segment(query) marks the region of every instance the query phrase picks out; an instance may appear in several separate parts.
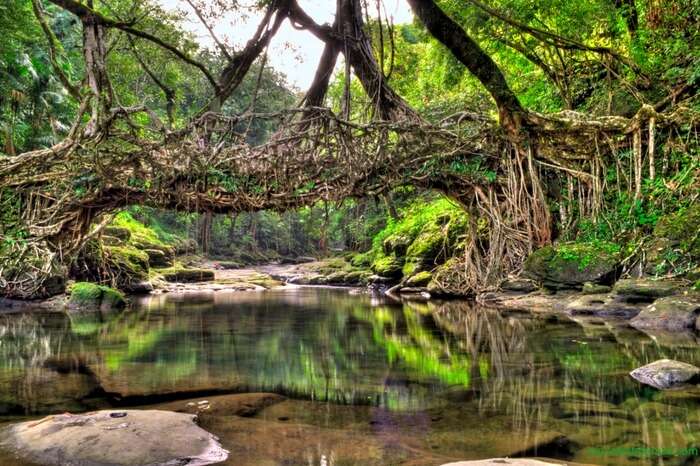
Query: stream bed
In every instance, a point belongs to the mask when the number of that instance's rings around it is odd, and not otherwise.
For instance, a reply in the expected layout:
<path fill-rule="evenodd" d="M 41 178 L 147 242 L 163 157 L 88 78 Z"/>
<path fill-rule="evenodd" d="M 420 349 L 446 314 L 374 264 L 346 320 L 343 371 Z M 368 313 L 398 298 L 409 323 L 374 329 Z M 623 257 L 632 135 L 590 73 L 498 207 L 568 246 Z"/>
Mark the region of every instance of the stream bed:
<path fill-rule="evenodd" d="M 592 321 L 575 322 L 563 317 L 487 309 L 465 301 L 398 303 L 341 288 L 287 287 L 263 292 L 217 292 L 155 295 L 139 299 L 124 313 L 47 313 L 0 314 L 0 424 L 51 414 L 123 407 L 191 406 L 205 400 L 215 408 L 241 396 L 256 398 L 252 393 L 267 392 L 285 396 L 236 415 L 215 409 L 202 415 L 202 426 L 217 435 L 231 453 L 225 465 L 439 465 L 450 461 L 505 456 L 538 456 L 598 465 L 700 465 L 700 388 L 661 392 L 641 385 L 628 377 L 629 370 L 663 357 L 700 365 L 700 345 L 695 338 L 653 337 L 622 325 Z M 0 453 L 0 464 L 23 464 L 6 453 Z"/>

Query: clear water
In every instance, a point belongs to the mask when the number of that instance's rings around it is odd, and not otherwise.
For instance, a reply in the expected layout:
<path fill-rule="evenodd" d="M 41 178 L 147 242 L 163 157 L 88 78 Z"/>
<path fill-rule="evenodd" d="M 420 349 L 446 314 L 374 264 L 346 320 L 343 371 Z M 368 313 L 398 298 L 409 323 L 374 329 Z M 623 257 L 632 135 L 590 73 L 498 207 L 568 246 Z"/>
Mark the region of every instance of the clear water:
<path fill-rule="evenodd" d="M 640 385 L 627 375 L 631 369 L 664 356 L 700 365 L 700 346 L 693 335 L 650 336 L 626 327 L 596 322 L 580 322 L 528 313 L 509 313 L 479 307 L 467 302 L 394 303 L 337 289 L 294 288 L 276 291 L 153 296 L 139 301 L 128 312 L 106 315 L 99 312 L 74 314 L 42 313 L 0 315 L 0 423 L 61 411 L 77 412 L 116 406 L 144 406 L 161 402 L 229 393 L 276 392 L 290 399 L 260 411 L 252 418 L 225 416 L 210 420 L 208 426 L 233 453 L 228 464 L 323 464 L 327 465 L 386 464 L 436 465 L 455 460 L 505 456 L 541 456 L 591 464 L 700 465 L 700 390 L 692 388 L 663 393 Z"/>

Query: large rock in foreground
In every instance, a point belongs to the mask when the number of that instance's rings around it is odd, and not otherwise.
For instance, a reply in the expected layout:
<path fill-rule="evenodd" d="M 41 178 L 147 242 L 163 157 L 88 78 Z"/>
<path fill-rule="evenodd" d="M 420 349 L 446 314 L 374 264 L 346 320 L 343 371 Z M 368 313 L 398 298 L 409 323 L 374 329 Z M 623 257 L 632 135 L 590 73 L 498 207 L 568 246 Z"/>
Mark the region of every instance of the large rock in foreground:
<path fill-rule="evenodd" d="M 643 310 L 634 318 L 629 323 L 634 327 L 640 329 L 654 329 L 672 331 L 677 331 L 700 328 L 698 320 L 700 313 L 700 293 L 666 297 L 657 300 Z"/>
<path fill-rule="evenodd" d="M 663 359 L 651 363 L 633 370 L 630 374 L 634 379 L 642 383 L 661 390 L 677 387 L 696 379 L 700 373 L 700 368 L 689 364 L 673 360 Z"/>
<path fill-rule="evenodd" d="M 68 414 L 49 416 L 43 419 L 13 425 L 4 432 L 2 445 L 13 451 L 21 458 L 44 465 L 55 465 L 78 464 L 82 466 L 122 466 L 180 464 L 206 465 L 224 461 L 229 453 L 222 448 L 215 437 L 195 424 L 196 416 L 159 410 L 128 410 L 124 411 L 102 411 L 76 415 Z"/>
<path fill-rule="evenodd" d="M 551 462 L 547 462 L 539 460 L 526 458 L 492 458 L 490 459 L 454 462 L 442 465 L 443 466 L 560 466 L 564 465 L 575 466 L 577 463 L 565 462 L 567 463 Z"/>

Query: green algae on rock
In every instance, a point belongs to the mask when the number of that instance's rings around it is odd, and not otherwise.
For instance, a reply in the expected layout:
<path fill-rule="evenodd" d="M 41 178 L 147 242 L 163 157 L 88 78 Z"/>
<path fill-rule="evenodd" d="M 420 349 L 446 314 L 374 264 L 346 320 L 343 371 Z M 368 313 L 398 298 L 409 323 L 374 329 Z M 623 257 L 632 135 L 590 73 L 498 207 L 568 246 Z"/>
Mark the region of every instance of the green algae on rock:
<path fill-rule="evenodd" d="M 97 309 L 104 310 L 123 309 L 126 304 L 125 298 L 121 292 L 112 288 L 105 286 L 87 282 L 78 282 L 71 287 L 70 296 L 68 303 L 68 308 L 82 310 Z"/>
<path fill-rule="evenodd" d="M 581 288 L 585 282 L 605 283 L 613 280 L 620 261 L 620 246 L 614 243 L 603 242 L 591 243 L 585 243 L 569 242 L 544 247 L 532 253 L 526 260 L 523 267 L 525 275 L 541 282 L 547 287 L 558 289 L 563 288 Z"/>

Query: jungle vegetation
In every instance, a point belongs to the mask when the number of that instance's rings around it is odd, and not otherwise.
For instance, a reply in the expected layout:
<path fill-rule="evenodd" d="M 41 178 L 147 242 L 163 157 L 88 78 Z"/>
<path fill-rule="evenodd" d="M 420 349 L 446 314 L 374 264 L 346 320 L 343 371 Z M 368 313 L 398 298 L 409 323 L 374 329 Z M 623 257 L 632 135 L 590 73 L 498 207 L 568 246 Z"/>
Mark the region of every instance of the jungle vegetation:
<path fill-rule="evenodd" d="M 464 295 L 484 288 L 517 269 L 533 250 L 557 241 L 616 243 L 627 269 L 643 267 L 655 235 L 666 239 L 650 273 L 680 275 L 692 272 L 700 259 L 700 238 L 686 234 L 700 226 L 697 87 L 700 82 L 699 2 L 695 0 L 594 0 L 589 2 L 504 0 L 406 0 L 415 16 L 413 24 L 393 24 L 380 1 L 338 0 L 333 24 L 318 24 L 296 0 L 260 0 L 251 7 L 238 2 L 188 0 L 181 13 L 166 10 L 155 0 L 6 0 L 0 8 L 0 287 L 4 296 L 23 298 L 45 297 L 62 291 L 66 279 L 86 264 L 119 271 L 88 278 L 118 286 L 120 273 L 145 259 L 136 252 L 100 243 L 102 232 L 129 217 L 153 230 L 150 247 L 192 248 L 217 257 L 259 250 L 258 260 L 297 255 L 327 254 L 338 248 L 365 254 L 355 262 L 386 260 L 382 241 L 403 228 L 415 237 L 449 208 L 464 211 L 444 271 L 451 286 Z M 269 43 L 285 20 L 325 44 L 314 80 L 308 90 L 293 89 L 266 61 Z M 204 47 L 183 27 L 186 17 L 198 19 L 209 30 L 224 13 L 242 14 L 254 7 L 263 17 L 257 31 L 243 47 L 233 47 L 212 32 L 213 47 Z"/>

